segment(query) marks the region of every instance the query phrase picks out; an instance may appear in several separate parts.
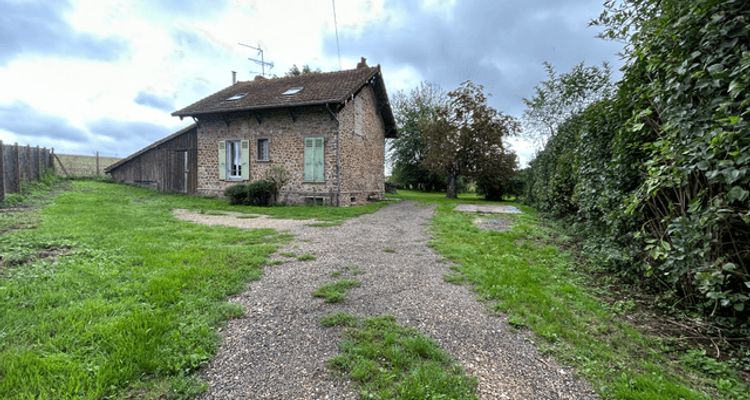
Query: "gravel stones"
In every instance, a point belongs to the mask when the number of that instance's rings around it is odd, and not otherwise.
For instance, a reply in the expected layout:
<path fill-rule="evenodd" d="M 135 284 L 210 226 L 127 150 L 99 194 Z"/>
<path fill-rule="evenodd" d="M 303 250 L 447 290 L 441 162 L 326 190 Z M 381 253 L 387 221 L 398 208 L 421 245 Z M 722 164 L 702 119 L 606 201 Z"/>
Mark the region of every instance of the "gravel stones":
<path fill-rule="evenodd" d="M 322 327 L 319 322 L 322 316 L 334 311 L 343 311 L 364 317 L 387 314 L 394 315 L 399 323 L 415 328 L 433 339 L 460 362 L 468 372 L 478 378 L 478 394 L 481 399 L 592 399 L 596 397 L 589 385 L 576 377 L 574 373 L 536 350 L 532 335 L 511 329 L 504 316 L 491 314 L 467 286 L 457 286 L 444 281 L 443 275 L 449 271 L 449 263 L 428 247 L 429 237 L 426 230 L 435 209 L 410 202 L 401 202 L 335 227 L 315 228 L 300 223 L 286 226 L 297 238 L 282 251 L 316 255 L 316 260 L 304 261 L 278 256 L 285 264 L 267 267 L 261 280 L 251 283 L 246 291 L 231 300 L 246 308 L 245 316 L 230 321 L 222 333 L 224 340 L 216 357 L 202 372 L 210 387 L 203 399 L 358 399 L 356 387 L 345 378 L 327 368 L 324 362 L 338 353 L 339 329 Z M 310 295 L 317 287 L 334 280 L 333 274 L 362 281 L 361 286 L 351 290 L 345 302 L 338 304 L 326 304 Z"/>

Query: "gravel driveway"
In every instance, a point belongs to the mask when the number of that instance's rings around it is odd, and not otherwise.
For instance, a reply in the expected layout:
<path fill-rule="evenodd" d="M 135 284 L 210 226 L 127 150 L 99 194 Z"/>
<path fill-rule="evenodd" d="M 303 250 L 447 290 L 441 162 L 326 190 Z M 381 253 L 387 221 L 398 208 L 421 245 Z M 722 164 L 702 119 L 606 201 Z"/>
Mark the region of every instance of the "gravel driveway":
<path fill-rule="evenodd" d="M 503 316 L 492 316 L 469 288 L 444 282 L 443 277 L 450 265 L 428 246 L 429 236 L 426 230 L 435 208 L 401 201 L 375 213 L 347 221 L 341 226 L 326 228 L 294 226 L 291 231 L 297 238 L 284 251 L 317 256 L 314 261 L 298 261 L 293 258 L 277 257 L 290 261 L 282 265 L 267 267 L 262 278 L 232 300 L 246 307 L 246 315 L 230 321 L 223 332 L 223 343 L 216 357 L 202 372 L 210 385 L 204 399 L 357 399 L 356 388 L 342 377 L 326 369 L 325 361 L 338 353 L 338 329 L 321 327 L 318 322 L 322 316 L 332 311 L 345 311 L 362 316 L 393 314 L 401 324 L 412 326 L 435 340 L 479 380 L 478 392 L 481 399 L 583 399 L 596 398 L 589 385 L 574 376 L 573 372 L 538 352 L 532 343 L 533 337 L 513 330 Z M 351 270 L 354 265 L 362 272 L 352 278 L 362 281 L 361 287 L 352 289 L 346 302 L 339 304 L 326 304 L 310 295 L 320 285 L 334 280 L 330 273 Z M 214 216 L 218 219 L 232 217 Z"/>

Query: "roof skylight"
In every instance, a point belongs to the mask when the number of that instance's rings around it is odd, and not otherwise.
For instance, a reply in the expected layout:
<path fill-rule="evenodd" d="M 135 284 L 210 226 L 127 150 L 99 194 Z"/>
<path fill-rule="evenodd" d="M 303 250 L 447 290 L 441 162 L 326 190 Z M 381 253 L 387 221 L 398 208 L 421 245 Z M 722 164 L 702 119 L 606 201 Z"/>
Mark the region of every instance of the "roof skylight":
<path fill-rule="evenodd" d="M 233 95 L 230 97 L 225 99 L 225 101 L 235 101 L 243 98 L 246 97 L 248 93 L 246 92 L 242 92 Z"/>
<path fill-rule="evenodd" d="M 295 87 L 291 87 L 281 94 L 284 95 L 293 95 L 298 93 L 302 91 L 303 89 L 303 87 L 299 86 Z"/>

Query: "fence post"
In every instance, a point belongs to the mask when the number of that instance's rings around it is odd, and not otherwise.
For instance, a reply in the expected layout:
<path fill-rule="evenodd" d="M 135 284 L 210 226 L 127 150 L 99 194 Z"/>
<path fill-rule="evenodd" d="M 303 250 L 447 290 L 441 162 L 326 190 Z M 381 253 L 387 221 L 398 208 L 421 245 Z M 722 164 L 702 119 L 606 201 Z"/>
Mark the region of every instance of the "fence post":
<path fill-rule="evenodd" d="M 41 157 L 40 149 L 39 145 L 37 145 L 35 150 L 36 156 L 34 162 L 36 170 L 36 175 L 35 177 L 37 180 L 41 178 L 41 167 L 40 169 Z"/>
<path fill-rule="evenodd" d="M 5 191 L 5 178 L 4 157 L 4 145 L 0 139 L 0 202 L 4 201 Z"/>
<path fill-rule="evenodd" d="M 55 171 L 54 162 L 54 148 L 51 148 L 49 153 L 48 156 L 48 168 L 53 169 L 51 170 Z"/>
<path fill-rule="evenodd" d="M 21 182 L 21 177 L 20 154 L 20 150 L 17 142 L 14 144 L 15 154 L 15 163 L 16 179 L 16 183 L 15 192 L 20 192 Z"/>
<path fill-rule="evenodd" d="M 26 148 L 26 152 L 27 172 L 27 181 L 31 181 L 33 178 L 33 167 L 32 152 L 30 144 L 27 144 Z"/>
<path fill-rule="evenodd" d="M 96 155 L 96 176 L 98 177 L 100 174 L 100 166 L 99 153 L 97 150 Z"/>

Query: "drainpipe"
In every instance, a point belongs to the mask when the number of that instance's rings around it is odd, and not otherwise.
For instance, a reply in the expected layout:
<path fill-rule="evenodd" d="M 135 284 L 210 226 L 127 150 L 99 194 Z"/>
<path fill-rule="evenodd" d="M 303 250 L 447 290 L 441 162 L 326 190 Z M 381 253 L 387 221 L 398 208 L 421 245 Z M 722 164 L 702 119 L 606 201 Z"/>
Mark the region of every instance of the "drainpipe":
<path fill-rule="evenodd" d="M 326 108 L 330 115 L 332 119 L 336 120 L 336 206 L 340 208 L 340 196 L 341 192 L 340 181 L 340 123 L 337 114 L 331 110 L 329 103 L 326 103 Z"/>

